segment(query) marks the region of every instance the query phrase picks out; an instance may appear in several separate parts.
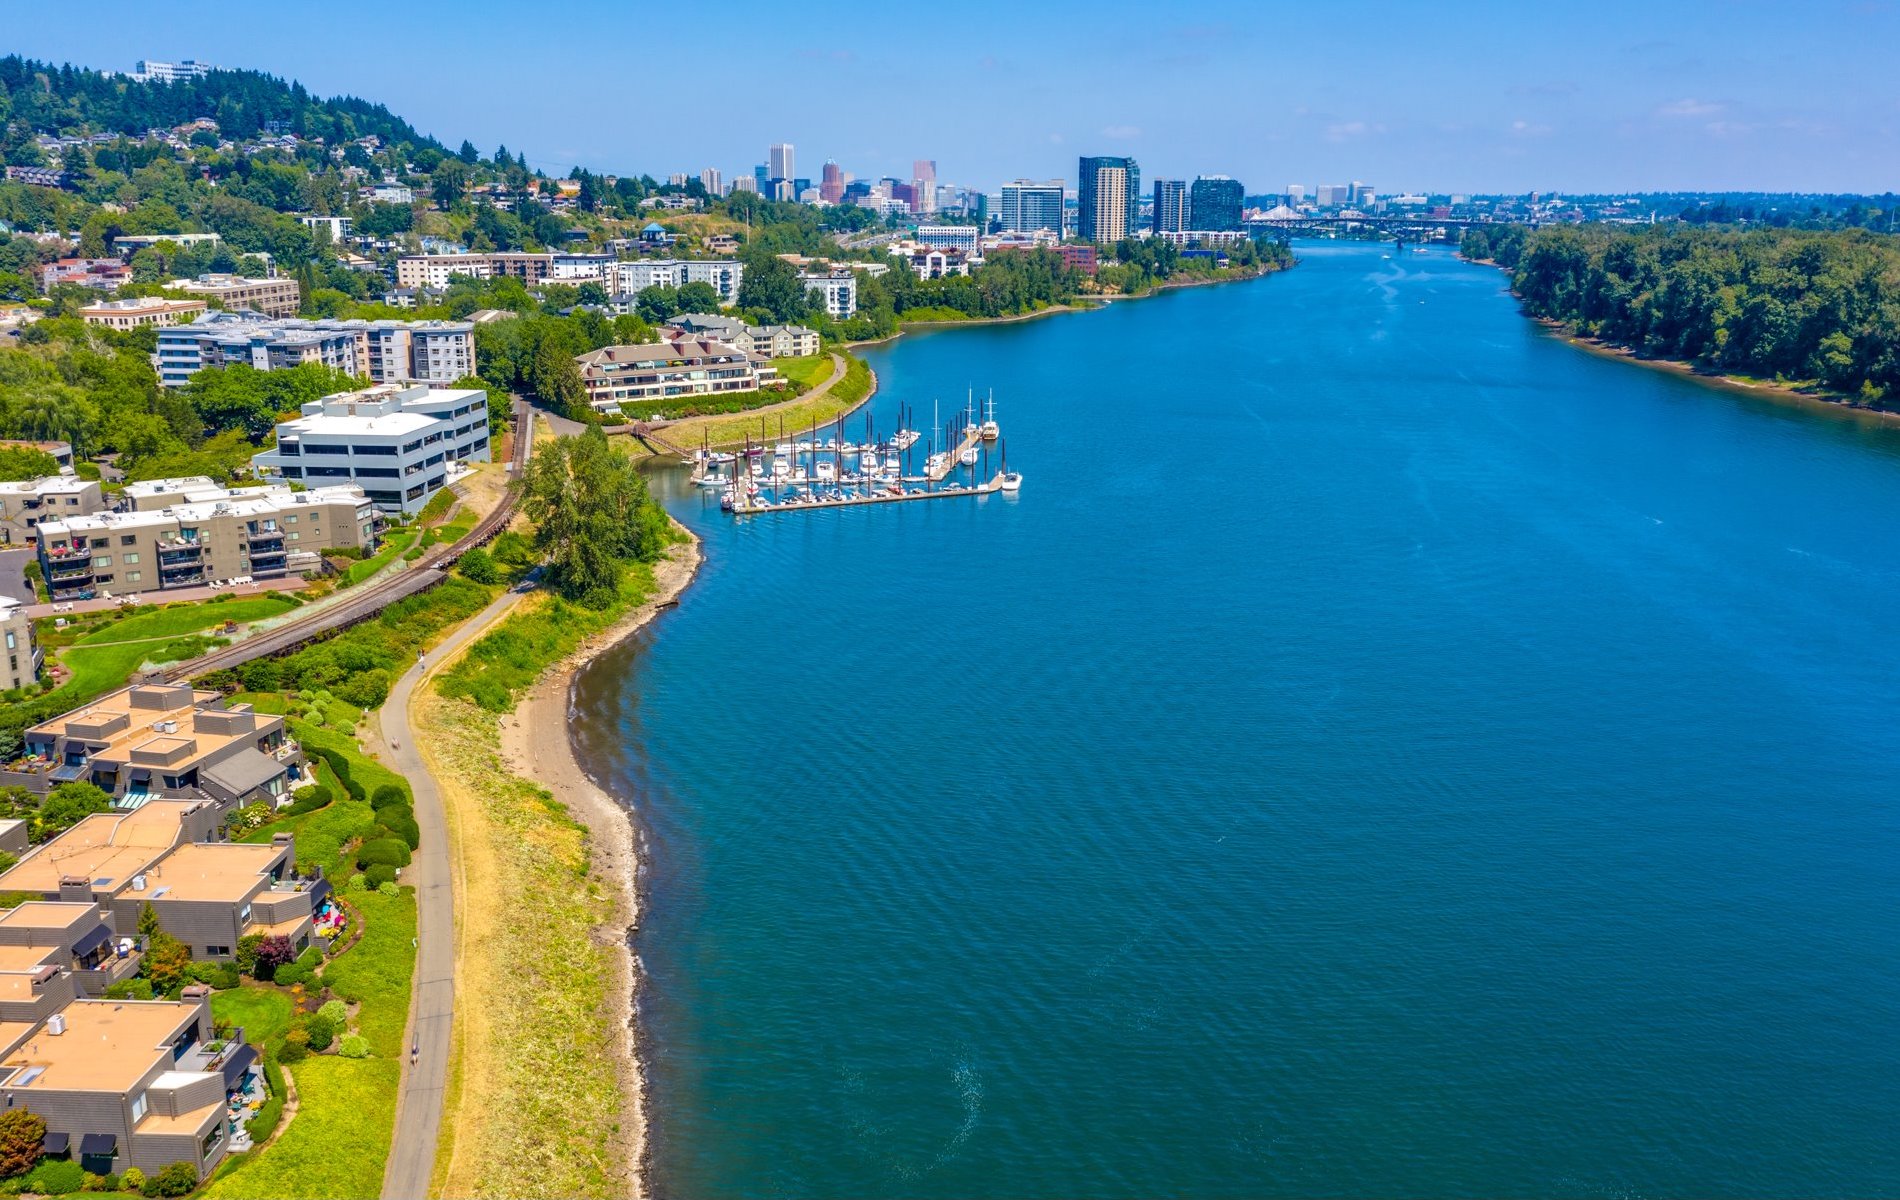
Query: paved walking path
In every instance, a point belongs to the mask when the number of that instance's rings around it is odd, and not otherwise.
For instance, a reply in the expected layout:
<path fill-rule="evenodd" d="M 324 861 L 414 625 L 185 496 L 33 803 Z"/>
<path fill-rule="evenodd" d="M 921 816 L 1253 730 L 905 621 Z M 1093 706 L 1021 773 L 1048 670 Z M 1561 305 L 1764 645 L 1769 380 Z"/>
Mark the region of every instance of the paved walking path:
<path fill-rule="evenodd" d="M 438 1144 L 450 1052 L 454 997 L 453 979 L 455 962 L 452 875 L 444 806 L 436 784 L 417 753 L 409 712 L 415 690 L 463 645 L 484 632 L 519 600 L 530 584 L 508 590 L 429 653 L 426 663 L 414 665 L 394 685 L 380 714 L 382 736 L 393 767 L 410 782 L 422 844 L 402 881 L 416 887 L 418 906 L 417 965 L 408 1027 L 410 1045 L 421 1048 L 415 1065 L 404 1062 L 395 1130 L 381 1195 L 390 1200 L 418 1200 L 427 1196 Z"/>

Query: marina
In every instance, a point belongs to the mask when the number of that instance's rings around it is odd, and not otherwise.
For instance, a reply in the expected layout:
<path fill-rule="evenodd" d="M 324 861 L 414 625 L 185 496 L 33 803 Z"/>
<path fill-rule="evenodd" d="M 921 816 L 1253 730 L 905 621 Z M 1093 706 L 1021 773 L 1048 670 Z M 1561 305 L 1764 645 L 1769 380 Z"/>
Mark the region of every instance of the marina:
<path fill-rule="evenodd" d="M 716 451 L 706 445 L 684 461 L 693 468 L 691 483 L 698 488 L 718 489 L 721 509 L 736 516 L 924 500 L 1017 493 L 1022 485 L 1022 474 L 1010 470 L 991 399 L 983 420 L 977 421 L 973 395 L 963 411 L 946 424 L 933 419 L 935 430 L 928 438 L 910 426 L 908 409 L 900 408 L 899 430 L 887 440 L 879 440 L 867 414 L 862 443 L 846 439 L 841 418 L 822 442 L 816 425 L 800 437 L 781 428 L 773 445 L 747 443 L 740 452 Z"/>

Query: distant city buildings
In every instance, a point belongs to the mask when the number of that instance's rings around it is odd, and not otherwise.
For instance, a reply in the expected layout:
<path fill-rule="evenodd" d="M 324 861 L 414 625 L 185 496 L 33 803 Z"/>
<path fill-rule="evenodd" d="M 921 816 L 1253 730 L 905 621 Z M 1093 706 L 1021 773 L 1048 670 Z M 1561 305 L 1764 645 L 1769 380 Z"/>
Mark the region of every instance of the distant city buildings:
<path fill-rule="evenodd" d="M 1152 231 L 1156 233 L 1184 231 L 1189 228 L 1188 217 L 1189 192 L 1187 182 L 1183 180 L 1165 180 L 1159 179 L 1154 182 L 1151 222 Z"/>
<path fill-rule="evenodd" d="M 790 143 L 780 143 L 770 146 L 768 154 L 768 173 L 766 178 L 768 182 L 789 182 L 795 179 L 795 161 L 794 146 Z"/>
<path fill-rule="evenodd" d="M 1223 175 L 1199 176 L 1190 188 L 1189 207 L 1190 221 L 1185 228 L 1197 231 L 1232 231 L 1241 229 L 1241 215 L 1244 199 L 1244 188 L 1240 182 Z"/>
<path fill-rule="evenodd" d="M 1019 179 L 1002 185 L 998 210 L 1001 231 L 1027 234 L 1046 229 L 1060 235 L 1064 226 L 1064 183 L 1059 180 L 1040 182 Z"/>
<path fill-rule="evenodd" d="M 1140 202 L 1139 166 L 1132 157 L 1084 156 L 1079 161 L 1077 234 L 1082 240 L 1098 243 L 1115 242 L 1132 235 L 1138 221 Z"/>
<path fill-rule="evenodd" d="M 819 188 L 820 200 L 826 204 L 837 204 L 843 199 L 846 182 L 842 169 L 835 161 L 827 160 L 823 166 Z"/>

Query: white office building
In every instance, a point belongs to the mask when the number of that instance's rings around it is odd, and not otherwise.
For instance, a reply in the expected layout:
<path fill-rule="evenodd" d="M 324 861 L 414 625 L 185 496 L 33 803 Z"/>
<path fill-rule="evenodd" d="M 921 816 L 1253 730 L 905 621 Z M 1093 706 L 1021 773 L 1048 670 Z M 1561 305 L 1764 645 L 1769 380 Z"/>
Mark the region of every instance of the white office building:
<path fill-rule="evenodd" d="M 438 490 L 460 476 L 462 463 L 490 461 L 487 396 L 483 390 L 384 385 L 360 391 L 334 394 L 304 405 L 300 417 L 276 425 L 277 447 L 253 456 L 253 466 L 262 474 L 303 482 L 310 487 L 354 482 L 384 512 L 416 514 Z"/>
<path fill-rule="evenodd" d="M 712 286 L 722 306 L 730 306 L 736 302 L 744 271 L 743 264 L 735 260 L 642 259 L 611 264 L 611 293 L 635 295 L 646 288 L 660 286 L 677 288 L 698 281 Z"/>
<path fill-rule="evenodd" d="M 979 257 L 979 240 L 981 231 L 976 225 L 919 225 L 916 231 L 916 241 L 922 245 L 946 249 L 957 249 L 972 257 Z"/>

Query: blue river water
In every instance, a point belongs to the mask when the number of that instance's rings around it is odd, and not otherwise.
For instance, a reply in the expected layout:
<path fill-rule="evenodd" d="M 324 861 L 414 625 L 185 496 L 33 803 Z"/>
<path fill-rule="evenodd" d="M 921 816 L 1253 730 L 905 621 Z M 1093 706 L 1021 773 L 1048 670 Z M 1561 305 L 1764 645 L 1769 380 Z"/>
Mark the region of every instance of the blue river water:
<path fill-rule="evenodd" d="M 680 607 L 598 662 L 580 681 L 578 735 L 589 768 L 634 804 L 648 840 L 650 896 L 640 937 L 657 1189 L 678 1197 L 1867 1196 L 1900 1194 L 1900 425 L 1790 407 L 1584 353 L 1522 318 L 1495 270 L 1380 246 L 1307 245 L 1292 272 L 1020 324 L 907 336 L 868 355 L 881 378 L 877 424 L 991 388 L 1022 494 L 732 520 L 669 471 L 655 485 L 705 543 L 708 562 Z"/>

